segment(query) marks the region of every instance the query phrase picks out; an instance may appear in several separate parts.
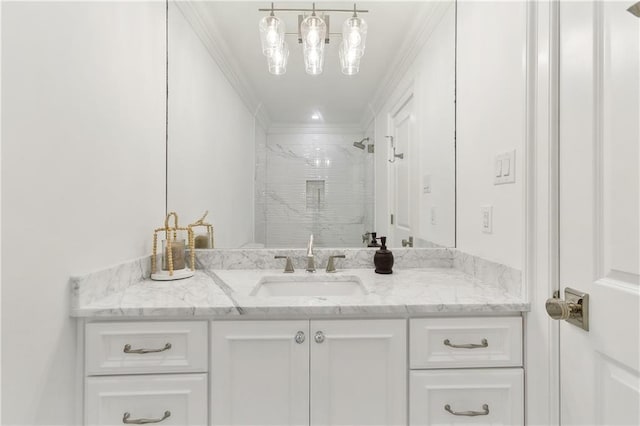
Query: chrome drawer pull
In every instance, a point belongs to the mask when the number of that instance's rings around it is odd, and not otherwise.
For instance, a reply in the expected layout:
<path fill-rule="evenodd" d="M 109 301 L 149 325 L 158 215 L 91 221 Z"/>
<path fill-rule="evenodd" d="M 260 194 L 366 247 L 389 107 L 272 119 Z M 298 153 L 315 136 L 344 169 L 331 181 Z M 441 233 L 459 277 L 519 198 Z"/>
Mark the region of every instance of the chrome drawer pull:
<path fill-rule="evenodd" d="M 151 353 L 162 352 L 171 349 L 172 346 L 171 343 L 166 343 L 166 344 L 163 348 L 159 349 L 131 349 L 131 345 L 129 344 L 125 344 L 123 351 L 124 353 L 141 354 Z"/>
<path fill-rule="evenodd" d="M 484 410 L 482 411 L 464 411 L 456 412 L 452 411 L 450 406 L 451 405 L 447 404 L 443 408 L 448 412 L 453 415 L 460 416 L 481 416 L 488 415 L 489 413 L 489 408 L 487 404 L 483 404 L 482 409 Z"/>
<path fill-rule="evenodd" d="M 163 417 L 158 419 L 144 419 L 144 418 L 129 420 L 130 416 L 130 412 L 125 412 L 123 416 L 122 423 L 125 424 L 144 424 L 159 423 L 171 416 L 171 412 L 168 410 L 164 412 Z"/>
<path fill-rule="evenodd" d="M 452 344 L 449 339 L 445 339 L 443 343 L 447 346 L 454 348 L 474 349 L 477 348 L 484 348 L 488 347 L 488 343 L 487 339 L 483 339 L 481 340 L 481 344 Z"/>

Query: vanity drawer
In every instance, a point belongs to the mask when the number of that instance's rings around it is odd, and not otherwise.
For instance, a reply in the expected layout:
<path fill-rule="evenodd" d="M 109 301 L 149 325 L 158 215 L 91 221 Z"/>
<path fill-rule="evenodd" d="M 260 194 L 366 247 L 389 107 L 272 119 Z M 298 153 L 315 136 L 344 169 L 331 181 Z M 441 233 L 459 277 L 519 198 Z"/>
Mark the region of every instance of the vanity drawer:
<path fill-rule="evenodd" d="M 183 322 L 134 322 L 112 323 L 90 323 L 86 325 L 86 375 L 130 374 L 145 373 L 206 372 L 208 355 L 207 333 L 207 321 L 185 321 Z"/>
<path fill-rule="evenodd" d="M 427 425 L 482 424 L 523 425 L 524 418 L 523 370 L 519 368 L 481 369 L 415 371 L 410 371 L 410 426 Z"/>
<path fill-rule="evenodd" d="M 522 317 L 478 317 L 476 318 L 436 318 L 410 319 L 410 368 L 415 369 L 481 367 L 506 367 L 522 365 Z"/>
<path fill-rule="evenodd" d="M 85 424 L 90 425 L 120 425 L 125 423 L 138 424 L 136 420 L 153 420 L 146 423 L 161 423 L 162 425 L 203 426 L 207 424 L 207 374 L 174 374 L 167 375 L 120 376 L 106 377 L 90 377 L 86 379 L 86 415 Z"/>

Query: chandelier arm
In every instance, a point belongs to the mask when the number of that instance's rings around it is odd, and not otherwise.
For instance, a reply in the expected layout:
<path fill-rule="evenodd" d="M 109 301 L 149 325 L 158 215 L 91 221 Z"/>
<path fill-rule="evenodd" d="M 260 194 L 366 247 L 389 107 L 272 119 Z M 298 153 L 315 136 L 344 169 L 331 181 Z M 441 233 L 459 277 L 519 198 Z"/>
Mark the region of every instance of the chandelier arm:
<path fill-rule="evenodd" d="M 313 12 L 315 9 L 300 9 L 278 8 L 259 8 L 258 11 L 261 12 L 272 12 L 270 11 L 279 12 Z M 334 12 L 355 13 L 353 12 L 360 13 L 369 13 L 369 10 L 340 9 L 317 9 L 316 7 L 315 12 Z"/>

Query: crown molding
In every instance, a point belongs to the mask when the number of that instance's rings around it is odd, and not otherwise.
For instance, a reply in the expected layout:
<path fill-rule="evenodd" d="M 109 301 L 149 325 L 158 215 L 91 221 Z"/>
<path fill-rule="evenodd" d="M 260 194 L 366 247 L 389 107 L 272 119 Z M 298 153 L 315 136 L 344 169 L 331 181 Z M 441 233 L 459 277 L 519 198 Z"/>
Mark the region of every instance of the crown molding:
<path fill-rule="evenodd" d="M 271 119 L 259 100 L 255 95 L 253 89 L 247 84 L 248 80 L 238 64 L 230 53 L 230 49 L 218 31 L 217 27 L 204 10 L 203 2 L 192 1 L 173 2 L 180 11 L 186 20 L 203 44 L 208 53 L 218 66 L 223 74 L 251 113 L 265 130 L 271 127 Z"/>
<path fill-rule="evenodd" d="M 370 108 L 374 115 L 379 114 L 387 101 L 399 86 L 433 32 L 444 16 L 449 7 L 453 7 L 455 2 L 452 0 L 429 3 L 420 13 L 416 14 L 411 25 L 407 36 L 394 60 L 395 66 L 388 71 L 370 103 Z M 361 123 L 367 120 L 369 112 L 367 112 L 361 121 Z"/>
<path fill-rule="evenodd" d="M 267 131 L 267 134 L 342 134 L 340 135 L 349 134 L 360 134 L 364 133 L 363 128 L 357 125 L 335 125 L 288 123 L 273 123 Z"/>

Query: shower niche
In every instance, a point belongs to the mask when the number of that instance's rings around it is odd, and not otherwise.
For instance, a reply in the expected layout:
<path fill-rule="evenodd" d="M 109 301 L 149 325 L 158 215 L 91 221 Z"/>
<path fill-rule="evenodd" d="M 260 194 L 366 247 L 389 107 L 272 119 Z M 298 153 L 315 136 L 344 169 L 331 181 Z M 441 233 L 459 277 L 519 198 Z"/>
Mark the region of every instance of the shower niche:
<path fill-rule="evenodd" d="M 307 211 L 319 211 L 324 208 L 325 192 L 325 180 L 306 180 L 306 207 Z"/>

